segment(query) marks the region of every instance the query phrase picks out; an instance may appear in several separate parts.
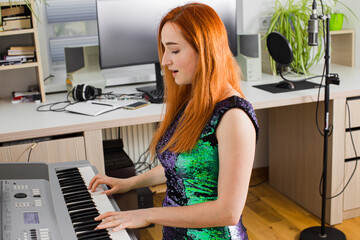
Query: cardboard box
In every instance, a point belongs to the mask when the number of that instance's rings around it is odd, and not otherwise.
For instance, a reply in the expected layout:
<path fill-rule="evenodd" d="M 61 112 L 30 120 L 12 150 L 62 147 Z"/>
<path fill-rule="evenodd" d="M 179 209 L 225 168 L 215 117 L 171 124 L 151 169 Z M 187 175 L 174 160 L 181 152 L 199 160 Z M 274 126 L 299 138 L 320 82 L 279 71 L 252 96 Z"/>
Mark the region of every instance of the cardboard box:
<path fill-rule="evenodd" d="M 25 12 L 24 5 L 20 6 L 14 6 L 6 8 L 5 7 L 1 8 L 1 16 L 4 17 L 11 16 L 15 15 L 22 14 Z"/>
<path fill-rule="evenodd" d="M 31 28 L 31 18 L 27 18 L 23 19 L 7 20 L 3 20 L 3 25 L 4 31 L 11 30 L 20 29 L 24 29 Z"/>

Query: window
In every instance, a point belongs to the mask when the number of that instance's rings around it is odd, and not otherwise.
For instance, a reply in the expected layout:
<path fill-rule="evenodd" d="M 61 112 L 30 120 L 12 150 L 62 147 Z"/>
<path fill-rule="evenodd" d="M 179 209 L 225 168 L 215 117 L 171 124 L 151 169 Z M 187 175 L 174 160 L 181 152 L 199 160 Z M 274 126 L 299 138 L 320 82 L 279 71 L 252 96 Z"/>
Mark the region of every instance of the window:
<path fill-rule="evenodd" d="M 64 64 L 65 57 L 64 56 L 64 47 L 70 47 L 92 45 L 98 45 L 96 14 L 96 0 L 47 0 L 48 6 L 46 6 L 46 17 L 48 25 L 47 30 L 47 34 L 49 42 L 50 58 L 52 65 Z"/>
<path fill-rule="evenodd" d="M 96 0 L 47 0 L 48 6 L 43 6 L 42 10 L 44 22 L 42 31 L 44 35 L 40 38 L 48 45 L 47 51 L 43 50 L 44 57 L 47 61 L 49 65 L 44 67 L 45 76 L 52 76 L 45 81 L 45 89 L 46 93 L 66 91 L 65 81 L 66 77 L 64 47 L 76 47 L 83 46 L 98 45 L 98 39 L 96 7 Z M 144 65 L 132 66 L 119 68 L 109 69 L 102 71 L 106 79 L 106 86 L 140 83 L 149 82 L 153 82 L 155 78 L 154 68 L 153 64 L 146 64 Z"/>

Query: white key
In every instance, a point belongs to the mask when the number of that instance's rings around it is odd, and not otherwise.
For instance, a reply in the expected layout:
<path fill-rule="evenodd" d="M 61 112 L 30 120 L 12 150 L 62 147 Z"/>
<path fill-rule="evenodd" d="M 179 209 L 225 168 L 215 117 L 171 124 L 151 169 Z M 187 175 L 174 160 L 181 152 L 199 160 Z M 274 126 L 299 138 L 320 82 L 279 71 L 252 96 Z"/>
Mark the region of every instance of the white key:
<path fill-rule="evenodd" d="M 96 206 L 96 208 L 99 212 L 101 214 L 111 211 L 115 211 L 109 199 L 106 194 L 101 194 L 102 191 L 104 191 L 103 187 L 99 185 L 96 190 L 95 192 L 90 192 L 90 194 Z M 95 175 L 95 174 L 91 166 L 85 166 L 87 167 L 82 167 L 78 168 L 82 177 L 83 178 L 86 185 L 88 187 L 91 180 Z M 126 230 L 121 230 L 116 232 L 112 231 L 112 228 L 108 228 L 107 230 L 109 234 L 111 239 L 116 240 L 131 240 Z"/>

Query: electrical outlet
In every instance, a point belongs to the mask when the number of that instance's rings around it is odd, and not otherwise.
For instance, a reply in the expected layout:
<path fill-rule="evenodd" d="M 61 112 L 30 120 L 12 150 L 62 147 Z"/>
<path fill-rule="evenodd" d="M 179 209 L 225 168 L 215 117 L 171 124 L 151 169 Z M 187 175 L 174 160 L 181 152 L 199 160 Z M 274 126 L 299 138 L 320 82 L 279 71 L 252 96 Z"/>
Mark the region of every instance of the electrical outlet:
<path fill-rule="evenodd" d="M 271 20 L 271 16 L 267 16 L 269 17 L 260 17 L 259 24 L 259 30 L 268 30 L 268 29 L 270 26 Z"/>

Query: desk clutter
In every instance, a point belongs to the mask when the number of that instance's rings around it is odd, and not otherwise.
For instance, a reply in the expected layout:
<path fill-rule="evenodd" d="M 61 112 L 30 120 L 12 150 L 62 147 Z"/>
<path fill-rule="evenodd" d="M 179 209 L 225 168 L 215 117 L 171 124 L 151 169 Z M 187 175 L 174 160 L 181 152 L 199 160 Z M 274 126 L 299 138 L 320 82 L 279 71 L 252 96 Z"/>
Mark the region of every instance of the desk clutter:
<path fill-rule="evenodd" d="M 91 100 L 83 102 L 77 102 L 69 105 L 64 108 L 65 110 L 69 112 L 82 114 L 92 116 L 97 116 L 102 114 L 108 112 L 118 109 L 125 108 L 125 109 L 130 107 L 134 104 L 136 105 L 140 104 L 140 105 L 144 104 L 144 106 L 150 104 L 149 102 L 134 100 L 135 99 L 130 99 L 128 100 L 109 100 L 103 101 Z"/>
<path fill-rule="evenodd" d="M 71 100 L 72 92 L 67 93 L 67 99 L 63 101 L 40 105 L 37 109 L 38 112 L 66 112 L 80 114 L 90 116 L 96 116 L 119 109 L 123 109 L 132 110 L 139 108 L 144 107 L 150 104 L 150 102 L 144 99 L 142 93 L 136 93 L 120 94 L 111 92 L 107 93 L 103 93 L 100 95 L 95 97 L 90 100 L 84 100 L 78 101 L 72 98 Z"/>

